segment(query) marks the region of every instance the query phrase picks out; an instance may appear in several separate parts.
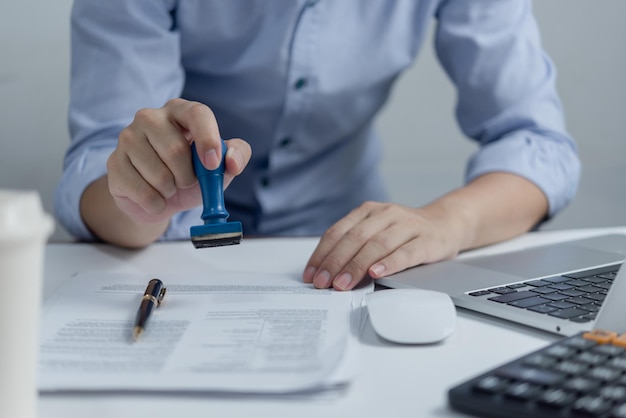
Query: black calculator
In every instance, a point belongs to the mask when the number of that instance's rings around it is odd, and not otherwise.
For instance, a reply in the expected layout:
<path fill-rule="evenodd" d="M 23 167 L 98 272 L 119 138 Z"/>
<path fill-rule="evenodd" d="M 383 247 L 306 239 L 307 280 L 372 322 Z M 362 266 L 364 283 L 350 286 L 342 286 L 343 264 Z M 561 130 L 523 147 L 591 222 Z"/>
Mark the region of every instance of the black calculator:
<path fill-rule="evenodd" d="M 450 406 L 455 410 L 479 417 L 559 418 L 572 417 L 626 418 L 626 335 L 602 330 L 592 330 L 564 339 L 500 366 L 449 389 L 448 396 Z"/>

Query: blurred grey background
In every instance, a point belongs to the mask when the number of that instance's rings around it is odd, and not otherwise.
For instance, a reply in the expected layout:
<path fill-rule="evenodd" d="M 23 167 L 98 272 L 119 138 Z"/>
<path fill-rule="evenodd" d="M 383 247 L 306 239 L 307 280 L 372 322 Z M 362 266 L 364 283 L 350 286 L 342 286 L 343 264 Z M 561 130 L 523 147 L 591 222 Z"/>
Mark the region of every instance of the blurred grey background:
<path fill-rule="evenodd" d="M 542 32 L 544 47 L 557 65 L 559 90 L 566 113 L 568 129 L 577 141 L 583 165 L 583 175 L 578 194 L 573 204 L 543 228 L 556 229 L 626 225 L 626 187 L 623 182 L 626 171 L 626 25 L 622 24 L 626 11 L 626 0 L 591 2 L 580 0 L 536 0 L 533 7 Z M 64 151 L 68 144 L 66 117 L 69 79 L 69 12 L 72 0 L 23 0 L 6 4 L 0 17 L 0 188 L 36 189 L 40 192 L 47 211 L 52 212 L 53 191 L 60 176 Z M 400 80 L 379 119 L 386 146 L 382 168 L 394 201 L 413 206 L 423 204 L 461 184 L 466 160 L 475 146 L 462 136 L 453 117 L 455 98 L 454 91 L 433 54 L 432 41 L 428 40 L 414 66 Z M 66 240 L 70 237 L 58 225 L 52 240 Z"/>

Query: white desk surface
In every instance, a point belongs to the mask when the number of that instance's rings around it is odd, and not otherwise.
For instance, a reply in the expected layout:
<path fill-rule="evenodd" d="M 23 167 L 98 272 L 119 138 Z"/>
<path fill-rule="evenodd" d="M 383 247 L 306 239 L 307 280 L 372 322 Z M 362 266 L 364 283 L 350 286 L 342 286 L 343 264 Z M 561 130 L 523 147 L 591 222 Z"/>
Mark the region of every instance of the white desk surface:
<path fill-rule="evenodd" d="M 294 417 L 302 418 L 339 417 L 461 417 L 447 406 L 447 389 L 477 374 L 556 340 L 557 336 L 459 309 L 456 332 L 441 344 L 429 346 L 402 346 L 379 340 L 368 323 L 360 338 L 361 346 L 359 375 L 345 390 L 331 395 L 314 397 L 298 396 L 286 397 L 219 395 L 77 394 L 47 394 L 39 396 L 39 417 L 44 418 L 75 418 L 130 417 L 172 418 L 211 417 L 229 418 Z M 277 272 L 293 274 L 300 277 L 302 269 L 317 242 L 317 238 L 270 238 L 266 239 L 244 239 L 240 246 L 195 250 L 190 242 L 160 243 L 139 251 L 127 251 L 104 245 L 74 244 L 50 244 L 46 247 L 44 298 L 75 272 L 90 270 L 179 273 L 230 269 L 240 271 Z M 467 253 L 462 256 L 478 255 L 518 249 L 522 247 L 596 235 L 608 232 L 626 233 L 626 227 L 528 233 L 521 237 L 498 245 Z"/>

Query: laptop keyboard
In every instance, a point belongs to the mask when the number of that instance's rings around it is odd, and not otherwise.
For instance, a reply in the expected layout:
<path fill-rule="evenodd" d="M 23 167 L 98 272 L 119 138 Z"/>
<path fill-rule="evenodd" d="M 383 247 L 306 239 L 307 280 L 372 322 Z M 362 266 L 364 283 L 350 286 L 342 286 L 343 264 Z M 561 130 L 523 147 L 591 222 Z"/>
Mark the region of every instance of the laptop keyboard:
<path fill-rule="evenodd" d="M 621 265 L 619 264 L 536 280 L 527 281 L 494 288 L 472 291 L 467 294 L 471 296 L 484 298 L 495 303 L 502 303 L 507 305 L 580 323 L 584 323 L 594 320 Z"/>

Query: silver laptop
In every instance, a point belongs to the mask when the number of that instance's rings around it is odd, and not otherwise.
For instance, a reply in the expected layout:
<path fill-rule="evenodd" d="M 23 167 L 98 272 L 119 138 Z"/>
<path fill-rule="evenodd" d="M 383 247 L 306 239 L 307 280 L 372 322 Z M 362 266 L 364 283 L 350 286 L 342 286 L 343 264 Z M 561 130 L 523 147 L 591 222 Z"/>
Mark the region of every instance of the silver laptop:
<path fill-rule="evenodd" d="M 626 268 L 619 273 L 619 267 L 626 257 L 626 235 L 612 234 L 536 247 L 495 255 L 453 260 L 415 267 L 385 278 L 376 280 L 378 284 L 394 288 L 420 288 L 444 292 L 450 295 L 456 306 L 479 312 L 562 335 L 572 335 L 578 332 L 595 328 L 626 333 Z"/>

